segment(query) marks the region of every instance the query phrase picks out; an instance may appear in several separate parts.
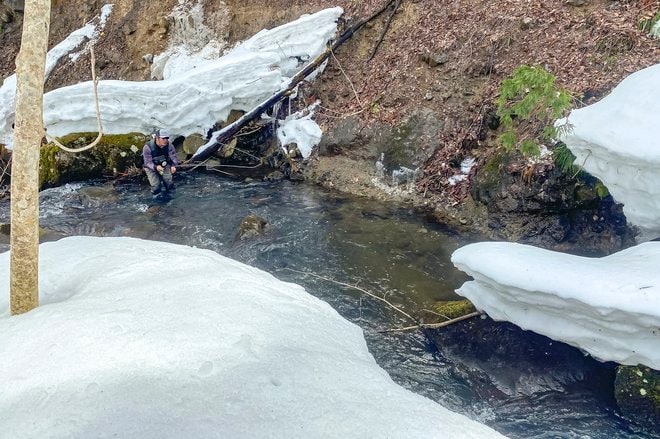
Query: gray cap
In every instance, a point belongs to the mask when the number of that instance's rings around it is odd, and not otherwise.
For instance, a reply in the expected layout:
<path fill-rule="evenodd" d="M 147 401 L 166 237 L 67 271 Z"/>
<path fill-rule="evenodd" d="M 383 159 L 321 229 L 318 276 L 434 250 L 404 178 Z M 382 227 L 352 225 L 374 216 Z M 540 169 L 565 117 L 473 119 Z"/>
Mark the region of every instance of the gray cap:
<path fill-rule="evenodd" d="M 164 129 L 160 129 L 156 131 L 155 136 L 161 138 L 168 138 L 170 137 L 170 133 L 166 130 Z"/>

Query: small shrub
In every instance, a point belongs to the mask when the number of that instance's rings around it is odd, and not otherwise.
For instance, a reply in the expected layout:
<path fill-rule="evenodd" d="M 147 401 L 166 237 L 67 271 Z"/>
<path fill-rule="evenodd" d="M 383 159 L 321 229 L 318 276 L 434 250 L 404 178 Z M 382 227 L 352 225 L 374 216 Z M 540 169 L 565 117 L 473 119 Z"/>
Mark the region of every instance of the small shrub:
<path fill-rule="evenodd" d="M 580 168 L 574 164 L 576 158 L 567 146 L 562 142 L 558 142 L 553 151 L 553 157 L 555 165 L 563 172 L 569 174 L 577 174 L 580 170 Z"/>
<path fill-rule="evenodd" d="M 658 28 L 658 24 L 660 21 L 660 12 L 653 15 L 649 14 L 641 18 L 639 24 L 639 28 L 644 32 L 646 32 L 657 38 L 659 35 L 655 35 L 654 28 Z"/>
<path fill-rule="evenodd" d="M 602 199 L 609 195 L 609 190 L 602 182 L 589 174 L 580 167 L 574 164 L 576 158 L 567 146 L 562 142 L 558 142 L 553 151 L 553 157 L 555 165 L 563 172 L 572 176 L 586 181 L 589 186 L 592 186 L 598 196 Z"/>
<path fill-rule="evenodd" d="M 499 97 L 496 101 L 498 114 L 504 131 L 500 138 L 501 145 L 508 151 L 517 149 L 527 156 L 537 156 L 540 152 L 539 144 L 543 141 L 555 139 L 558 135 L 560 128 L 554 127 L 554 121 L 564 115 L 571 105 L 572 97 L 568 91 L 557 86 L 553 75 L 541 67 L 533 67 L 522 65 L 515 70 L 510 78 L 503 80 Z"/>

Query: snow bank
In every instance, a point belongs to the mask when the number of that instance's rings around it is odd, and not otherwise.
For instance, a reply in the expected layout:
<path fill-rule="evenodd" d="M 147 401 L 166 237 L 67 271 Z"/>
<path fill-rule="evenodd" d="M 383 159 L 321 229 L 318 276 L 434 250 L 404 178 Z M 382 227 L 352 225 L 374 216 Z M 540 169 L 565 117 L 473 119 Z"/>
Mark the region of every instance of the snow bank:
<path fill-rule="evenodd" d="M 276 28 L 262 31 L 220 59 L 193 66 L 186 73 L 161 81 L 143 82 L 99 81 L 99 95 L 104 131 L 109 134 L 132 132 L 150 133 L 155 127 L 166 127 L 172 132 L 183 135 L 195 133 L 205 135 L 216 122 L 225 120 L 232 109 L 248 111 L 287 84 L 304 60 L 313 59 L 323 51 L 327 42 L 335 35 L 337 18 L 344 12 L 341 8 L 330 8 Z M 86 82 L 54 90 L 44 96 L 44 121 L 50 135 L 60 136 L 73 132 L 85 132 L 97 130 L 92 83 Z M 0 143 L 10 144 L 12 134 L 6 125 L 0 128 Z M 186 70 L 178 63 L 177 71 Z"/>
<path fill-rule="evenodd" d="M 660 137 L 658 133 L 658 115 L 660 111 L 660 63 L 633 74 L 620 83 L 609 95 L 593 105 L 572 111 L 568 119 L 574 130 L 561 138 L 576 157 L 575 164 L 584 167 L 588 172 L 602 180 L 616 200 L 624 204 L 624 213 L 629 221 L 640 228 L 642 233 L 641 240 L 647 240 L 660 236 Z M 565 118 L 556 123 L 563 125 Z"/>
<path fill-rule="evenodd" d="M 580 348 L 600 360 L 632 365 L 643 364 L 660 371 L 660 246 L 660 242 L 648 242 L 603 258 L 587 258 L 549 251 L 521 244 L 485 242 L 465 246 L 455 251 L 452 256 L 453 265 L 475 278 L 462 286 L 456 293 L 469 299 L 480 310 L 484 310 L 492 319 L 509 321 L 521 327 Z"/>
<path fill-rule="evenodd" d="M 339 316 L 328 304 L 307 294 L 301 286 L 280 281 L 268 274 L 206 250 L 129 238 L 75 237 L 41 245 L 41 307 L 21 316 L 7 317 L 7 297 L 0 299 L 0 377 L 0 436 L 15 438 L 88 438 L 92 437 L 155 438 L 413 438 L 428 437 L 465 438 L 502 438 L 497 432 L 396 385 L 375 362 L 367 347 L 360 328 Z M 8 291 L 8 252 L 0 255 L 0 284 Z"/>
<path fill-rule="evenodd" d="M 186 136 L 195 133 L 204 134 L 218 121 L 226 119 L 231 109 L 247 111 L 278 89 L 282 80 L 281 72 L 274 67 L 281 59 L 274 53 L 236 53 L 190 71 L 172 80 L 141 82 L 115 81 L 101 81 L 99 85 L 99 98 L 104 130 L 107 134 L 133 132 L 150 133 L 155 127 L 167 127 L 170 132 Z M 93 90 L 91 81 L 55 90 L 45 96 L 44 120 L 50 134 L 59 136 L 72 132 L 96 131 Z"/>

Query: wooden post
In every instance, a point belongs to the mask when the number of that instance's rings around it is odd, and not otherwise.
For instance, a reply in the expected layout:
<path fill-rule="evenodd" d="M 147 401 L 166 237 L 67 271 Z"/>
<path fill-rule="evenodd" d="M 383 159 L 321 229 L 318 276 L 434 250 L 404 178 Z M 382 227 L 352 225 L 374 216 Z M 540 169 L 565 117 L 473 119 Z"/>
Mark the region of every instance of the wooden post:
<path fill-rule="evenodd" d="M 44 134 L 43 119 L 43 96 L 46 58 L 51 9 L 50 0 L 26 0 L 21 47 L 16 63 L 17 84 L 14 141 L 12 161 L 11 194 L 10 282 L 11 314 L 18 314 L 26 312 L 38 306 L 38 238 L 39 221 L 38 217 L 39 203 L 39 159 L 41 140 Z"/>

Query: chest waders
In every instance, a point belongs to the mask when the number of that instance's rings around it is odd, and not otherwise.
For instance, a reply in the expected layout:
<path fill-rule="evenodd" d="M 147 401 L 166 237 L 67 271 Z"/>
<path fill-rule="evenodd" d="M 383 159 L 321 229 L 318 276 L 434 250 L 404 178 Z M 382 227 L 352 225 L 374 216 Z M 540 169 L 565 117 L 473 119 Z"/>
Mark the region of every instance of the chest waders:
<path fill-rule="evenodd" d="M 147 174 L 150 184 L 152 187 L 152 194 L 155 196 L 161 192 L 161 183 L 162 183 L 166 192 L 174 192 L 174 186 L 171 171 L 167 167 L 167 165 L 173 165 L 172 161 L 169 156 L 169 143 L 166 147 L 160 148 L 153 140 L 149 142 L 149 147 L 151 152 L 154 168 L 160 165 L 164 168 L 162 172 L 148 170 Z"/>
<path fill-rule="evenodd" d="M 169 155 L 169 144 L 165 147 L 162 148 L 158 147 L 153 139 L 149 144 L 151 152 L 153 162 L 155 167 L 159 165 L 164 167 L 169 164 L 172 165 Z"/>

